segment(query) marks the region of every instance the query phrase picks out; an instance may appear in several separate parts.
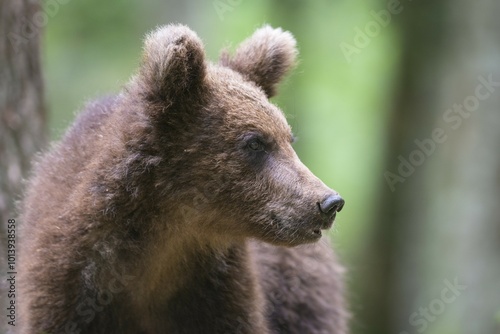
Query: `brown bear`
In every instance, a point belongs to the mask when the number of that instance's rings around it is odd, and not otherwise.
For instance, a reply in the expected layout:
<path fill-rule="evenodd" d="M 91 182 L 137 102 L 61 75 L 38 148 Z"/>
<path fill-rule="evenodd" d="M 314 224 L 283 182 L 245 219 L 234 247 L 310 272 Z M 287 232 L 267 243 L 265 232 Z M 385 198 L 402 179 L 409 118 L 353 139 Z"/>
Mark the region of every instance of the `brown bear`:
<path fill-rule="evenodd" d="M 27 193 L 22 205 L 21 256 L 20 260 L 21 292 L 19 300 L 21 333 L 165 333 L 180 334 L 241 333 L 264 334 L 268 333 L 335 334 L 347 332 L 347 314 L 343 299 L 342 270 L 321 231 L 331 227 L 337 212 L 342 209 L 344 202 L 338 194 L 326 186 L 303 165 L 291 146 L 293 135 L 282 112 L 267 99 L 276 93 L 276 85 L 295 64 L 297 52 L 294 39 L 289 32 L 264 26 L 239 46 L 233 55 L 224 52 L 218 64 L 207 62 L 203 44 L 194 32 L 182 25 L 169 25 L 153 32 L 146 39 L 140 69 L 119 94 L 89 104 L 61 140 L 39 159 L 27 187 Z"/>

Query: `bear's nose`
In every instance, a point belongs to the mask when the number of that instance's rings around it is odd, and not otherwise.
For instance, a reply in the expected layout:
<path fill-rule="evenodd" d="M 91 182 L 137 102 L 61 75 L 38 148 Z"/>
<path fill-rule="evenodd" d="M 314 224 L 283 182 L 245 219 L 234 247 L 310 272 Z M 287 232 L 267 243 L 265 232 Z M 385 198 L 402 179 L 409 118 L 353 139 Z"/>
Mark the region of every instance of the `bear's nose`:
<path fill-rule="evenodd" d="M 319 205 L 320 211 L 326 214 L 332 214 L 336 212 L 340 212 L 344 206 L 345 202 L 342 198 L 342 197 L 337 194 L 335 195 L 330 195 L 323 200 L 323 201 L 318 203 Z"/>

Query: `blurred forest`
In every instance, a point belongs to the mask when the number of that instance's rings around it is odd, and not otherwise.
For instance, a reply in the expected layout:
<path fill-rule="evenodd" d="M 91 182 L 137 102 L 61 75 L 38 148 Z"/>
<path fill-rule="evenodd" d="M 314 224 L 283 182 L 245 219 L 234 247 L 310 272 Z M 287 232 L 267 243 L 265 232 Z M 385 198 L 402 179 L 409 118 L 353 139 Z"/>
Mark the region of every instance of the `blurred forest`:
<path fill-rule="evenodd" d="M 12 66 L 5 38 L 15 25 L 7 9 L 14 0 L 0 0 L 0 46 L 0 115 L 2 119 L 0 153 L 0 200 L 3 222 L 16 215 L 13 204 L 19 197 L 20 177 L 9 178 L 15 160 L 29 160 L 34 150 L 45 146 L 44 136 L 39 130 L 47 112 L 46 132 L 51 139 L 59 138 L 85 102 L 99 96 L 116 93 L 134 72 L 140 59 L 143 36 L 158 25 L 174 22 L 184 23 L 196 31 L 205 43 L 208 57 L 216 61 L 221 48 L 235 46 L 264 23 L 291 31 L 297 40 L 300 52 L 300 65 L 280 88 L 280 94 L 273 101 L 283 109 L 299 139 L 295 147 L 302 161 L 321 179 L 345 198 L 346 205 L 330 235 L 347 269 L 348 297 L 353 316 L 352 333 L 389 334 L 500 334 L 500 141 L 500 2 L 492 0 L 418 0 L 249 1 L 245 0 L 187 1 L 104 1 L 46 0 L 42 9 L 31 8 L 17 24 L 41 28 L 41 65 L 45 88 L 45 99 L 37 95 L 38 103 L 22 114 L 16 131 L 6 115 L 12 115 L 14 86 L 23 79 L 9 73 Z M 7 143 L 22 132 L 28 135 L 28 149 Z M 31 0 L 15 0 L 19 4 L 36 4 Z M 37 126 L 21 128 L 21 124 L 34 122 Z M 15 169 L 26 176 L 27 167 Z M 4 254 L 5 242 L 3 238 L 0 254 Z M 21 92 L 27 87 L 19 84 Z"/>

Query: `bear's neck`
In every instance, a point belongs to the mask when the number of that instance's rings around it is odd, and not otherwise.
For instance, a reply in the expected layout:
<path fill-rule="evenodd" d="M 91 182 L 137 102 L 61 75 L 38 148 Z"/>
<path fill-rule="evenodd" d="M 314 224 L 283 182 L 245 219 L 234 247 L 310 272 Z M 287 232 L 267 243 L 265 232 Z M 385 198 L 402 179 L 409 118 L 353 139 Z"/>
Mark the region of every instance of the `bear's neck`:
<path fill-rule="evenodd" d="M 247 241 L 241 240 L 231 243 L 204 243 L 178 235 L 160 239 L 161 246 L 157 242 L 145 255 L 144 267 L 138 277 L 133 293 L 133 303 L 136 311 L 143 314 L 143 324 L 147 332 L 222 333 L 269 333 L 265 325 L 263 300 L 256 281 L 257 275 L 248 255 Z M 160 260 L 157 254 L 162 254 Z"/>

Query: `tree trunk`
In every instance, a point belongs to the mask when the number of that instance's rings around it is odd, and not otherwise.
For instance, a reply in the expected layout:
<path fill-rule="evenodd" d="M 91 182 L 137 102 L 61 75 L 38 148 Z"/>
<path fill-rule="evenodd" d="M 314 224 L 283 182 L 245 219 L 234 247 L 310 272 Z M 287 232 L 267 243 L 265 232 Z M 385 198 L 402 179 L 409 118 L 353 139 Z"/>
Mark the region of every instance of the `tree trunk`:
<path fill-rule="evenodd" d="M 499 333 L 498 317 L 500 313 L 500 267 L 497 263 L 500 252 L 500 214 L 497 208 L 500 202 L 500 25 L 496 17 L 500 11 L 500 3 L 486 0 L 473 1 L 458 0 L 453 2 L 445 1 L 407 2 L 407 6 L 397 19 L 402 32 L 403 54 L 392 119 L 389 129 L 389 145 L 384 182 L 381 189 L 380 216 L 365 260 L 371 264 L 366 270 L 367 281 L 360 326 L 371 333 Z"/>
<path fill-rule="evenodd" d="M 39 0 L 0 0 L 0 155 L 0 254 L 7 254 L 6 227 L 8 219 L 16 219 L 15 202 L 20 199 L 22 179 L 26 177 L 34 153 L 40 149 L 45 142 L 45 132 L 46 115 L 44 106 L 43 91 L 40 63 L 40 30 L 44 13 L 41 9 Z M 1 255 L 0 259 L 1 279 L 0 288 L 1 300 L 7 296 L 5 292 L 6 256 Z M 0 327 L 0 332 L 4 332 L 1 327 L 7 321 L 4 314 Z"/>

